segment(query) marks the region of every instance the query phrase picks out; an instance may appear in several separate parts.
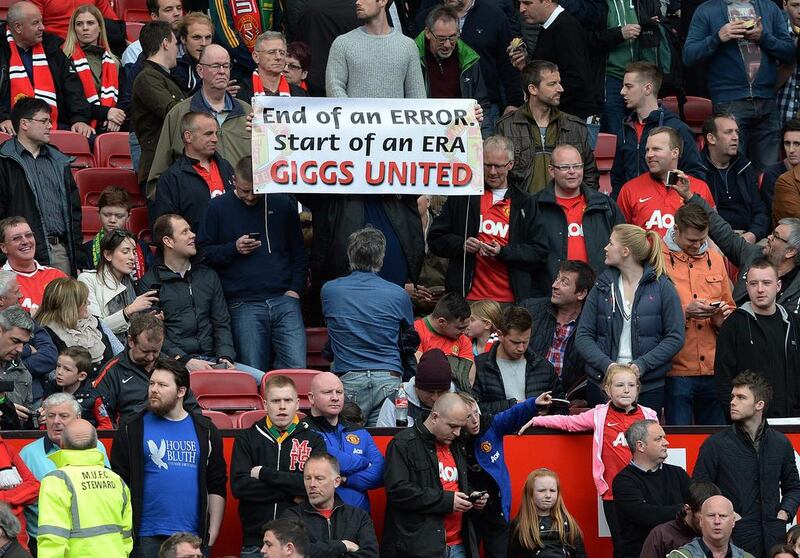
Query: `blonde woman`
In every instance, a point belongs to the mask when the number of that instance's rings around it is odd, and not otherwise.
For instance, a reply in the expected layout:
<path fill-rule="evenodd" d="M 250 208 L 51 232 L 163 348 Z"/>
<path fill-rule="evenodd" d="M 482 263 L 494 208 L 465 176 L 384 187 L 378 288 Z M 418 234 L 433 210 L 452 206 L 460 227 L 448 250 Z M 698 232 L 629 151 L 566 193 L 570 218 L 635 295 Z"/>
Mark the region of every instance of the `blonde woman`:
<path fill-rule="evenodd" d="M 654 231 L 647 231 L 635 225 L 623 224 L 614 227 L 605 251 L 605 263 L 608 267 L 598 278 L 584 305 L 576 334 L 576 348 L 587 363 L 587 400 L 591 407 L 606 401 L 601 388 L 607 370 L 616 363 L 629 364 L 639 376 L 641 383 L 639 399 L 642 404 L 655 410 L 660 416 L 665 398 L 665 379 L 673 358 L 683 346 L 685 334 L 684 316 L 680 299 L 674 286 L 666 274 L 660 236 Z"/>
<path fill-rule="evenodd" d="M 119 72 L 121 62 L 110 52 L 103 16 L 95 5 L 85 4 L 77 8 L 71 16 L 65 42 L 62 48 L 66 56 L 70 59 L 83 87 L 83 93 L 90 105 L 93 119 L 90 125 L 96 132 L 107 131 L 118 131 L 125 125 L 126 113 L 116 105 L 120 95 L 120 81 L 123 77 L 123 72 Z"/>

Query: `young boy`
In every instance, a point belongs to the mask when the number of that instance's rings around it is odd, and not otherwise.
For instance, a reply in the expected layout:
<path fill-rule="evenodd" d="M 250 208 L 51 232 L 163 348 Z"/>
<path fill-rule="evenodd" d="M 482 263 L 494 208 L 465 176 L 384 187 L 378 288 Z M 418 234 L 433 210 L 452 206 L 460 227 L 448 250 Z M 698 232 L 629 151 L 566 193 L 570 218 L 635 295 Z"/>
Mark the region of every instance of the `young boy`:
<path fill-rule="evenodd" d="M 102 398 L 97 390 L 86 379 L 92 367 L 92 361 L 91 356 L 87 349 L 79 346 L 71 346 L 61 351 L 57 360 L 57 365 L 55 371 L 55 380 L 49 383 L 45 398 L 53 393 L 64 392 L 73 395 L 82 408 L 82 418 L 90 422 L 99 430 L 114 428 L 105 408 Z"/>
<path fill-rule="evenodd" d="M 92 268 L 96 267 L 101 255 L 100 244 L 105 235 L 117 229 L 129 229 L 131 204 L 129 192 L 117 186 L 109 186 L 100 195 L 98 202 L 99 215 L 102 228 L 93 239 L 83 244 L 85 250 Z M 140 241 L 137 243 L 136 266 L 132 278 L 136 280 L 141 279 L 144 273 L 152 264 L 153 254 L 144 242 Z"/>

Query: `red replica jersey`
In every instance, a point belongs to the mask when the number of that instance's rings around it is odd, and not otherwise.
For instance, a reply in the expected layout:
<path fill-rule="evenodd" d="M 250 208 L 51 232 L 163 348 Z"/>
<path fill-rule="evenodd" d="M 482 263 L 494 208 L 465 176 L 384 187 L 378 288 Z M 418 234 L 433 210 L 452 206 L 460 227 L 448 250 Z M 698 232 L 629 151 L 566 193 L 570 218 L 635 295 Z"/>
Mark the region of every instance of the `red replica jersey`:
<path fill-rule="evenodd" d="M 514 302 L 514 297 L 511 289 L 507 265 L 496 257 L 484 257 L 477 253 L 471 288 L 466 297 L 467 300 L 493 300 L 497 302 Z M 507 197 L 494 204 L 492 190 L 486 189 L 481 199 L 479 232 L 477 238 L 481 242 L 489 244 L 494 241 L 501 246 L 507 246 L 509 239 L 511 201 Z"/>
<path fill-rule="evenodd" d="M 604 466 L 603 476 L 609 488 L 607 492 L 602 495 L 603 500 L 614 500 L 611 487 L 613 480 L 619 472 L 631 462 L 631 453 L 624 435 L 626 430 L 634 423 L 645 418 L 639 405 L 629 413 L 622 412 L 609 405 L 608 411 L 605 422 L 602 426 L 603 430 L 602 440 L 601 459 Z"/>
<path fill-rule="evenodd" d="M 564 210 L 566 218 L 568 239 L 567 244 L 567 256 L 569 260 L 579 260 L 588 263 L 588 257 L 582 223 L 587 204 L 585 197 L 582 194 L 574 198 L 563 198 L 556 196 L 556 203 Z"/>
<path fill-rule="evenodd" d="M 36 312 L 41 304 L 45 288 L 54 279 L 66 276 L 63 272 L 57 269 L 41 265 L 36 262 L 36 269 L 30 273 L 25 273 L 17 271 L 11 268 L 8 262 L 3 267 L 4 270 L 12 271 L 16 274 L 18 283 L 20 288 L 21 298 L 19 302 L 21 307 L 33 315 Z"/>
<path fill-rule="evenodd" d="M 658 181 L 649 173 L 645 173 L 629 181 L 622 187 L 617 202 L 627 222 L 641 227 L 647 230 L 656 230 L 663 237 L 667 230 L 674 225 L 674 214 L 684 203 L 682 198 L 674 189 L 666 187 L 662 182 Z M 714 209 L 715 203 L 706 182 L 689 176 L 690 188 L 692 192 L 698 194 Z"/>
<path fill-rule="evenodd" d="M 444 491 L 456 492 L 460 491 L 458 470 L 453 456 L 450 450 L 450 445 L 436 444 L 437 457 L 439 464 L 439 471 L 440 481 Z M 446 545 L 451 546 L 461 544 L 462 512 L 452 512 L 444 516 L 444 524 L 446 535 Z"/>
<path fill-rule="evenodd" d="M 446 337 L 434 331 L 427 317 L 415 320 L 414 327 L 420 337 L 420 344 L 417 350 L 424 353 L 432 349 L 437 348 L 443 351 L 445 355 L 452 355 L 470 360 L 474 360 L 472 346 L 470 339 L 465 334 L 460 334 L 458 338 L 454 339 Z"/>

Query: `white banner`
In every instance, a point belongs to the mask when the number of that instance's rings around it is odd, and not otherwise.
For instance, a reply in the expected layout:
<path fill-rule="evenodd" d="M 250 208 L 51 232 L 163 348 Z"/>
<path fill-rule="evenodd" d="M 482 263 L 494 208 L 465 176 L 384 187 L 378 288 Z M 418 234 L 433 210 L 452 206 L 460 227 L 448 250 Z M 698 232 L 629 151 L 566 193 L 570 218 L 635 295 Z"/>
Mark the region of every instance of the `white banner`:
<path fill-rule="evenodd" d="M 483 159 L 480 126 L 474 117 L 474 101 L 459 99 L 358 99 L 258 96 L 253 99 L 253 155 L 254 189 L 255 193 L 395 194 L 476 195 L 483 194 Z"/>

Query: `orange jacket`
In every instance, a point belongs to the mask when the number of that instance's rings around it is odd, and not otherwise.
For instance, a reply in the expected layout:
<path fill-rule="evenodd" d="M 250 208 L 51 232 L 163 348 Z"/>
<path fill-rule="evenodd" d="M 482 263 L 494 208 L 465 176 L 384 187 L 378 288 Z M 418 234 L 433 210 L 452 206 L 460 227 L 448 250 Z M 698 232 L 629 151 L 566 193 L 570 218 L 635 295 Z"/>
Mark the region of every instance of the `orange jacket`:
<path fill-rule="evenodd" d="M 792 217 L 800 217 L 800 167 L 796 167 L 779 176 L 775 184 L 775 191 L 772 208 L 773 214 L 773 225 L 777 226 L 779 220 L 783 218 Z"/>
<path fill-rule="evenodd" d="M 680 250 L 672 238 L 673 229 L 669 229 L 662 245 L 668 275 L 673 282 L 680 298 L 684 311 L 690 302 L 697 299 L 709 302 L 722 301 L 735 308 L 731 286 L 722 257 L 717 251 L 706 248 L 702 253 L 696 256 L 690 256 Z M 668 376 L 694 376 L 714 374 L 714 362 L 717 334 L 709 319 L 685 318 L 685 342 L 683 348 L 673 359 L 672 369 L 668 372 Z"/>

